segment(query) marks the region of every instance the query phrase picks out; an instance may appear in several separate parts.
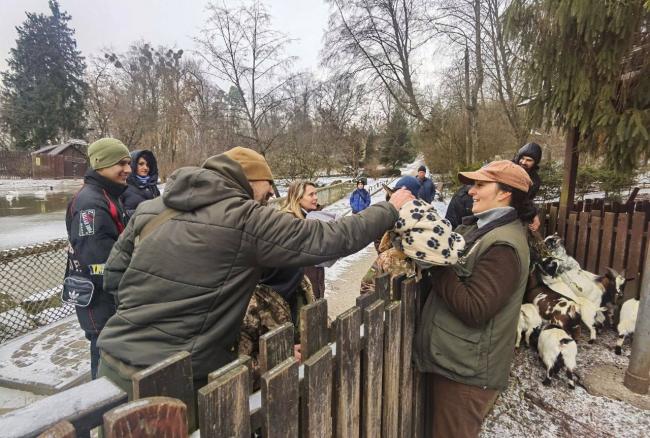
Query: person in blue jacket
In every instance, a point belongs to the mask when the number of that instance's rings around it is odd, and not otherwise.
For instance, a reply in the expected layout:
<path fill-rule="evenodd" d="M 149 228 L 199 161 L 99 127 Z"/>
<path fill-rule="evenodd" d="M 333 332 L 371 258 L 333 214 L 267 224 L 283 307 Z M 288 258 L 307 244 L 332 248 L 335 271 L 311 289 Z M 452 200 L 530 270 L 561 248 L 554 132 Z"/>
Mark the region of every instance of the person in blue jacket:
<path fill-rule="evenodd" d="M 364 187 L 364 183 L 361 181 L 357 181 L 357 189 L 351 194 L 350 199 L 350 205 L 353 213 L 355 214 L 360 212 L 369 207 L 371 202 L 371 198 L 369 193 Z"/>
<path fill-rule="evenodd" d="M 426 167 L 423 165 L 419 167 L 418 172 L 417 178 L 420 183 L 420 188 L 418 194 L 418 198 L 423 200 L 428 203 L 430 203 L 433 201 L 435 194 L 435 186 L 430 178 L 426 178 Z"/>

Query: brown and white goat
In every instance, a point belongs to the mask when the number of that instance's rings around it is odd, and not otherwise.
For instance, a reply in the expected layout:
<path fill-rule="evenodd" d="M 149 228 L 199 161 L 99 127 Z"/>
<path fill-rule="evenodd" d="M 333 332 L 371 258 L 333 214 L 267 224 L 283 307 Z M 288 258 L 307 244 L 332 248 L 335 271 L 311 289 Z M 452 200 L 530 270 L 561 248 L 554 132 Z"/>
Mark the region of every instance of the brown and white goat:
<path fill-rule="evenodd" d="M 547 286 L 541 279 L 541 274 L 537 265 L 535 265 L 529 276 L 526 295 L 526 301 L 531 302 L 536 306 L 541 318 L 548 321 L 552 324 L 560 327 L 569 333 L 575 338 L 580 335 L 580 325 L 581 317 L 578 304 L 556 292 Z"/>

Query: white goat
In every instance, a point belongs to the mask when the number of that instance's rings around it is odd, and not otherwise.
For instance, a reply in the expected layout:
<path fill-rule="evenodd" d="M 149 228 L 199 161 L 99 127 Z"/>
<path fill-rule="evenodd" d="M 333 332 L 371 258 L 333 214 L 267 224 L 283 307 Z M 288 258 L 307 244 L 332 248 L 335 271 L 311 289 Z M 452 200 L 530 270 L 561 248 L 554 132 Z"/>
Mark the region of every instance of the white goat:
<path fill-rule="evenodd" d="M 557 327 L 551 325 L 543 329 L 540 334 L 538 342 L 538 352 L 546 369 L 546 376 L 542 383 L 547 386 L 551 384 L 551 377 L 556 375 L 564 366 L 566 369 L 566 374 L 569 380 L 568 384 L 571 389 L 575 388 L 576 377 L 574 373 L 576 367 L 577 347 L 575 340 L 568 335 L 565 331 Z"/>
<path fill-rule="evenodd" d="M 626 336 L 628 336 L 634 333 L 637 317 L 639 306 L 639 300 L 635 299 L 630 299 L 623 303 L 620 313 L 619 323 L 617 327 L 618 337 L 617 344 L 615 348 L 615 352 L 618 356 L 622 354 L 622 347 Z"/>
<path fill-rule="evenodd" d="M 596 340 L 596 325 L 600 323 L 599 319 L 599 315 L 606 311 L 607 307 L 599 307 L 592 302 L 587 298 L 578 296 L 576 299 L 576 303 L 578 306 L 582 322 L 590 329 L 590 338 L 588 342 L 591 344 Z"/>
<path fill-rule="evenodd" d="M 521 306 L 517 330 L 517 334 L 515 348 L 519 348 L 521 339 L 522 332 L 525 332 L 524 339 L 527 346 L 530 346 L 530 337 L 534 330 L 542 326 L 543 321 L 539 313 L 537 308 L 534 304 L 526 303 Z"/>

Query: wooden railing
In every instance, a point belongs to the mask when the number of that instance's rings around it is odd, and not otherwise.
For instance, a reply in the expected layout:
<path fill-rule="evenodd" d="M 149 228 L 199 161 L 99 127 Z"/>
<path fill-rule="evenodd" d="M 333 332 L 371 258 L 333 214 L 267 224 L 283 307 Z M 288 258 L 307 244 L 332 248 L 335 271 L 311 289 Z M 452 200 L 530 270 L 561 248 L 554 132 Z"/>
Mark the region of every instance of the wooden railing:
<path fill-rule="evenodd" d="M 300 321 L 301 364 L 293 356 L 293 325 L 286 324 L 262 336 L 259 346 L 261 389 L 251 394 L 250 358 L 244 356 L 209 375 L 207 385 L 198 389 L 196 407 L 200 437 L 251 437 L 251 432 L 260 431 L 263 437 L 403 437 L 422 436 L 424 428 L 424 378 L 412 367 L 411 356 L 422 285 L 413 279 L 396 278 L 391 282 L 388 275 L 376 278 L 376 293 L 358 296 L 357 305 L 342 314 L 328 328 L 327 301 L 320 300 L 301 309 Z M 0 417 L 0 430 L 13 430 L 15 436 L 37 436 L 45 431 L 52 437 L 88 436 L 90 430 L 101 425 L 105 437 L 146 436 L 185 436 L 192 428 L 195 406 L 190 354 L 181 352 L 134 375 L 132 379 L 134 400 L 126 404 L 126 394 L 104 378 L 62 392 Z"/>
<path fill-rule="evenodd" d="M 606 204 L 597 200 L 578 204 L 574 211 L 563 211 L 555 204 L 547 204 L 542 207 L 540 217 L 542 221 L 542 233 L 546 235 L 557 233 L 563 238 L 567 253 L 575 258 L 583 268 L 594 273 L 603 274 L 608 266 L 620 272 L 625 270 L 626 277 L 634 277 L 625 285 L 625 299 L 638 296 L 645 258 L 645 251 L 650 228 L 650 209 L 647 201 L 628 204 Z"/>

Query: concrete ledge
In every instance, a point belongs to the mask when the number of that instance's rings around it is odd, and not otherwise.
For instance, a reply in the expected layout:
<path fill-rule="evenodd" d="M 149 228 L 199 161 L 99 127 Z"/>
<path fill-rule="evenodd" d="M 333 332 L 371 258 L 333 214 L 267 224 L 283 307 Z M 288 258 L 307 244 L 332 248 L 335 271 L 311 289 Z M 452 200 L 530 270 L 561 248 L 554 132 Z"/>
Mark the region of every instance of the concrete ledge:
<path fill-rule="evenodd" d="M 79 326 L 76 315 L 72 315 L 53 324 L 40 328 L 0 346 L 0 386 L 27 391 L 35 394 L 50 395 L 84 382 L 90 380 L 90 368 L 89 343 L 85 338 L 84 333 Z"/>

